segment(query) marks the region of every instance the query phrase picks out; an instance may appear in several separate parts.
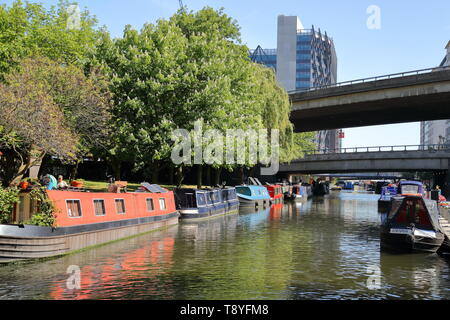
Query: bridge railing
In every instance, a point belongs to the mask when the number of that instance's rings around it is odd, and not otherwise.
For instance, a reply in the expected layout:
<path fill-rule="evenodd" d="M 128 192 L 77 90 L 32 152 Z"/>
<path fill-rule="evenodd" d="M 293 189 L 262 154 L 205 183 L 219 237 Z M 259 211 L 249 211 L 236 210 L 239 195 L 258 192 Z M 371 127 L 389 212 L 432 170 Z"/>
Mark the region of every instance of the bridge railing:
<path fill-rule="evenodd" d="M 394 152 L 417 151 L 424 151 L 433 152 L 445 150 L 450 152 L 450 144 L 430 144 L 426 145 L 406 145 L 384 146 L 356 147 L 331 149 L 330 148 L 310 150 L 304 151 L 304 155 L 310 155 L 346 153 L 357 153 L 380 152 Z"/>
<path fill-rule="evenodd" d="M 288 91 L 289 94 L 298 93 L 308 92 L 328 88 L 338 87 L 356 84 L 361 83 L 366 83 L 375 82 L 375 81 L 402 77 L 415 75 L 417 76 L 421 74 L 430 73 L 436 71 L 440 71 L 450 69 L 450 66 L 443 66 L 441 67 L 436 67 L 416 70 L 398 73 L 391 74 L 372 77 L 353 80 L 341 82 L 333 84 L 323 85 L 309 88 L 292 90 L 293 91 Z"/>

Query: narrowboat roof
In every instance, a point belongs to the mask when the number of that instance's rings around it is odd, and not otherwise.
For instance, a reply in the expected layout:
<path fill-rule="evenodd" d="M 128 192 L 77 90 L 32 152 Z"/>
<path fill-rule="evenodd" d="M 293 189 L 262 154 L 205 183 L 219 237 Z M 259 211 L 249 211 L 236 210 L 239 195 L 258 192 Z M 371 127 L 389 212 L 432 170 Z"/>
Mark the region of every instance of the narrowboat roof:
<path fill-rule="evenodd" d="M 405 201 L 409 199 L 413 199 L 416 201 L 422 201 L 426 209 L 426 214 L 430 217 L 430 221 L 434 230 L 442 230 L 439 221 L 439 211 L 436 202 L 425 199 L 421 197 L 412 195 L 407 196 L 396 196 L 392 198 L 393 202 L 390 210 L 388 214 L 388 220 L 391 222 L 400 210 L 401 206 L 405 203 Z"/>
<path fill-rule="evenodd" d="M 253 185 L 242 185 L 240 186 L 236 186 L 236 191 L 239 197 L 241 197 L 250 200 L 265 199 L 269 199 L 270 197 L 265 186 Z M 239 188 L 248 188 L 250 191 L 250 195 L 239 193 Z M 256 194 L 258 190 L 260 194 Z"/>
<path fill-rule="evenodd" d="M 403 185 L 415 185 L 422 186 L 424 185 L 420 182 L 418 181 L 414 181 L 410 180 L 412 181 L 400 181 L 400 183 L 398 184 Z"/>

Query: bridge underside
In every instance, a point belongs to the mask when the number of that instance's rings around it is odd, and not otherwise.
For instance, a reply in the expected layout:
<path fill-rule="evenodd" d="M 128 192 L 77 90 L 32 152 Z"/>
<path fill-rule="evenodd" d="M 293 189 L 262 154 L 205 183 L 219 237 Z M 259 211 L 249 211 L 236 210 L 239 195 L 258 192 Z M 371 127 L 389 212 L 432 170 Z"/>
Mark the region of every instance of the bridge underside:
<path fill-rule="evenodd" d="M 293 111 L 291 114 L 291 121 L 294 124 L 296 132 L 304 132 L 328 129 L 334 129 L 378 125 L 412 122 L 427 120 L 433 120 L 450 119 L 450 93 L 443 93 L 430 96 L 412 97 L 405 98 L 385 99 L 377 101 L 361 102 L 321 108 L 320 110 L 313 110 Z"/>
<path fill-rule="evenodd" d="M 380 80 L 369 83 L 361 83 L 339 87 L 333 87 L 311 91 L 294 93 L 290 94 L 292 105 L 291 119 L 297 132 L 301 132 L 375 125 L 431 120 L 450 119 L 450 71 L 446 70 L 422 75 Z"/>
<path fill-rule="evenodd" d="M 350 173 L 373 172 L 401 172 L 424 171 L 447 171 L 449 168 L 449 152 L 443 151 L 437 151 L 433 152 L 427 151 L 407 151 L 403 152 L 373 152 L 349 154 L 340 153 L 323 155 L 309 155 L 302 159 L 294 161 L 289 164 L 280 164 L 279 173 L 303 173 L 307 174 L 334 173 Z"/>

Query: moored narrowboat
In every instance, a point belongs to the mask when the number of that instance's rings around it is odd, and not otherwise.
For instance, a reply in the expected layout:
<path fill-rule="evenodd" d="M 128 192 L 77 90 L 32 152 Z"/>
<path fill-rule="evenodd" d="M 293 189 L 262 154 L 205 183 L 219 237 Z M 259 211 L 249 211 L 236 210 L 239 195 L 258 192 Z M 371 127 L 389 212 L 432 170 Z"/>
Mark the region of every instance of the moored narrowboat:
<path fill-rule="evenodd" d="M 274 204 L 278 204 L 283 202 L 283 197 L 282 186 L 277 184 L 266 184 L 264 187 L 266 188 L 269 194 L 271 203 Z"/>
<path fill-rule="evenodd" d="M 295 194 L 295 200 L 297 201 L 301 201 L 306 200 L 313 195 L 312 188 L 312 186 L 308 184 L 304 183 L 302 184 L 297 184 L 293 186 L 293 192 L 291 193 Z"/>
<path fill-rule="evenodd" d="M 313 195 L 318 196 L 322 196 L 328 194 L 329 194 L 329 184 L 327 181 L 319 180 L 321 181 L 317 181 L 313 187 Z"/>
<path fill-rule="evenodd" d="M 437 251 L 444 241 L 444 236 L 439 221 L 439 213 L 436 201 L 424 199 L 419 192 L 419 184 L 408 184 L 408 187 L 401 189 L 404 194 L 392 197 L 390 207 L 387 216 L 381 224 L 380 233 L 381 247 L 389 250 L 401 252 L 426 252 L 433 253 Z"/>
<path fill-rule="evenodd" d="M 242 185 L 240 186 L 236 186 L 236 191 L 239 201 L 241 207 L 248 207 L 259 208 L 268 207 L 270 204 L 270 196 L 267 190 L 264 186 L 256 185 Z"/>
<path fill-rule="evenodd" d="M 382 187 L 381 195 L 379 199 L 378 200 L 378 212 L 383 213 L 388 211 L 391 201 L 392 196 L 396 196 L 398 192 L 397 187 L 397 186 L 393 184 L 389 184 L 389 185 Z"/>
<path fill-rule="evenodd" d="M 176 205 L 182 219 L 206 218 L 228 213 L 237 212 L 239 208 L 239 200 L 238 200 L 235 188 L 196 189 L 179 188 L 174 190 L 175 193 Z"/>
<path fill-rule="evenodd" d="M 290 201 L 295 200 L 296 196 L 293 191 L 293 185 L 287 184 L 288 183 L 283 183 L 282 186 L 282 191 L 284 199 L 285 200 Z"/>
<path fill-rule="evenodd" d="M 179 214 L 176 210 L 173 193 L 156 185 L 150 185 L 144 182 L 137 192 L 88 192 L 68 190 L 45 190 L 46 195 L 54 207 L 55 223 L 51 226 L 41 226 L 29 224 L 34 215 L 39 214 L 40 207 L 39 201 L 30 195 L 30 190 L 20 191 L 19 200 L 15 207 L 10 224 L 0 224 L 0 262 L 6 262 L 37 258 L 44 258 L 62 255 L 73 251 L 132 236 L 159 228 L 178 223 Z"/>

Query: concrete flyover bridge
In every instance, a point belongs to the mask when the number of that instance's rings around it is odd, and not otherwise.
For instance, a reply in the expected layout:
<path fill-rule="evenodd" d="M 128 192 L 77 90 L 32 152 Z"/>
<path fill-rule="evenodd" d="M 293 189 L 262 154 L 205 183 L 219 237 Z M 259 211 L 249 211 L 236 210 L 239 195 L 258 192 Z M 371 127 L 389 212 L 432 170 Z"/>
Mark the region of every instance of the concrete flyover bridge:
<path fill-rule="evenodd" d="M 369 147 L 348 148 L 307 151 L 302 159 L 295 160 L 290 163 L 280 164 L 279 173 L 308 173 L 312 174 L 327 173 L 374 172 L 397 172 L 420 171 L 443 171 L 449 169 L 450 151 L 450 145 L 405 145 L 401 146 L 391 146 Z"/>
<path fill-rule="evenodd" d="M 440 67 L 436 68 L 418 70 L 344 82 L 300 91 L 288 92 L 292 104 L 291 119 L 297 132 L 302 132 L 386 124 L 429 120 L 450 119 L 450 67 Z"/>
<path fill-rule="evenodd" d="M 342 173 L 375 172 L 431 172 L 435 173 L 440 177 L 438 183 L 442 188 L 445 195 L 450 194 L 450 177 L 449 173 L 450 165 L 450 145 L 404 145 L 399 146 L 362 147 L 356 148 L 345 148 L 334 150 L 316 150 L 308 151 L 302 159 L 295 160 L 290 163 L 280 164 L 279 173 L 280 176 L 287 176 L 291 174 L 321 174 Z"/>

